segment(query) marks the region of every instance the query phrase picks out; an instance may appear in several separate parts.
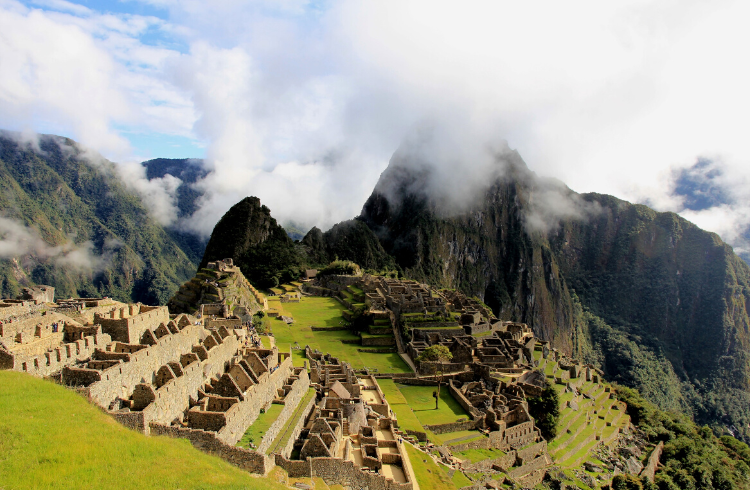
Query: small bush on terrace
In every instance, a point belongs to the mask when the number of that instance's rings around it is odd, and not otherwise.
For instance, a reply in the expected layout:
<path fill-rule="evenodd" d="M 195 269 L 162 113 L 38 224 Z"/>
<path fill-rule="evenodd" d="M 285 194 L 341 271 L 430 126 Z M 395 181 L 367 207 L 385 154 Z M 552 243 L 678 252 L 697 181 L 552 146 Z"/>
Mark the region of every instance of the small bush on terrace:
<path fill-rule="evenodd" d="M 354 262 L 346 260 L 337 260 L 332 262 L 318 273 L 318 275 L 361 275 L 361 268 Z"/>

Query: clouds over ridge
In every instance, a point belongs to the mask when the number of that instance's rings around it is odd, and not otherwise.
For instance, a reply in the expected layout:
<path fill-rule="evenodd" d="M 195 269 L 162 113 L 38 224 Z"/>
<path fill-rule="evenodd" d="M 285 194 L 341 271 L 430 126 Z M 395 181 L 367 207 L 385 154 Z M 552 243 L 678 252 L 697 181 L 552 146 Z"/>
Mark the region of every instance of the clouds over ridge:
<path fill-rule="evenodd" d="M 0 68 L 11 77 L 0 81 L 0 125 L 63 132 L 97 148 L 116 161 L 134 161 L 137 157 L 122 136 L 129 131 L 150 131 L 187 136 L 207 144 L 206 157 L 214 172 L 202 183 L 207 197 L 190 226 L 206 234 L 227 208 L 246 195 L 255 194 L 280 218 L 324 227 L 357 214 L 391 155 L 407 135 L 426 121 L 448 128 L 449 147 L 466 148 L 465 157 L 454 159 L 457 173 L 479 173 L 482 167 L 475 150 L 506 139 L 538 174 L 559 178 L 578 191 L 599 191 L 677 211 L 684 211 L 669 182 L 673 167 L 690 167 L 699 156 L 720 155 L 729 174 L 748 177 L 750 168 L 743 121 L 750 108 L 749 73 L 741 61 L 750 36 L 742 24 L 750 8 L 742 2 L 634 2 L 616 5 L 599 2 L 558 3 L 468 2 L 459 7 L 450 2 L 273 2 L 141 0 L 164 9 L 166 19 L 88 11 L 53 1 L 44 11 L 3 0 Z M 733 207 L 723 221 L 747 219 Z M 712 219 L 701 225 L 712 230 Z"/>

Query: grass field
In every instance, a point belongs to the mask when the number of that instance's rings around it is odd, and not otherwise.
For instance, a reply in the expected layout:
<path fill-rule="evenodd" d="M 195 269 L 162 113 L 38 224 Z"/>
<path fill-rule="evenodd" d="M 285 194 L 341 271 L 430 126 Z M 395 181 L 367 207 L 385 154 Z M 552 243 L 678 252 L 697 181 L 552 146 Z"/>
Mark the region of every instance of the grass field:
<path fill-rule="evenodd" d="M 391 379 L 379 379 L 378 383 L 385 396 L 388 403 L 396 415 L 400 429 L 426 432 L 429 438 L 439 444 L 443 443 L 443 435 L 437 435 L 425 429 L 423 425 L 432 425 L 456 422 L 460 417 L 468 420 L 469 416 L 450 394 L 444 386 L 441 390 L 439 409 L 435 411 L 435 403 L 431 393 L 436 389 L 432 386 L 418 386 L 398 384 Z M 473 431 L 464 433 L 451 433 L 447 439 L 455 438 L 469 435 L 474 432 L 479 436 L 479 432 Z"/>
<path fill-rule="evenodd" d="M 280 351 L 287 351 L 296 341 L 302 349 L 293 351 L 294 366 L 301 366 L 304 361 L 304 346 L 308 345 L 324 353 L 328 353 L 351 364 L 355 369 L 370 368 L 385 373 L 412 372 L 407 364 L 395 353 L 366 353 L 357 351 L 361 346 L 357 344 L 343 344 L 341 340 L 356 340 L 360 338 L 348 331 L 312 331 L 310 327 L 340 327 L 343 321 L 340 313 L 345 309 L 336 299 L 320 297 L 303 297 L 300 303 L 283 303 L 284 310 L 295 319 L 291 326 L 275 319 L 270 323 Z"/>
<path fill-rule="evenodd" d="M 0 488 L 12 489 L 29 488 L 71 489 L 110 488 L 167 489 L 281 489 L 285 487 L 266 478 L 252 476 L 216 457 L 207 455 L 194 448 L 187 440 L 145 436 L 125 428 L 73 391 L 22 373 L 0 371 Z"/>
<path fill-rule="evenodd" d="M 506 453 L 498 449 L 469 449 L 467 450 L 454 452 L 455 456 L 461 459 L 468 460 L 472 463 L 475 463 L 487 459 L 495 459 L 505 455 Z"/>
<path fill-rule="evenodd" d="M 462 418 L 468 420 L 470 417 L 452 396 L 446 386 L 441 387 L 440 400 L 437 411 L 435 408 L 435 400 L 432 396 L 432 393 L 437 390 L 435 386 L 424 386 L 406 385 L 398 384 L 397 387 L 408 402 L 409 407 L 411 408 L 416 416 L 423 425 L 431 425 L 452 423 Z"/>
<path fill-rule="evenodd" d="M 417 481 L 421 489 L 428 490 L 456 490 L 456 486 L 448 476 L 435 462 L 431 457 L 414 448 L 411 444 L 404 444 Z"/>
<path fill-rule="evenodd" d="M 268 410 L 260 414 L 250 427 L 246 430 L 244 435 L 236 445 L 242 447 L 248 448 L 251 441 L 257 446 L 259 445 L 263 436 L 271 425 L 275 422 L 282 411 L 285 405 L 277 404 L 271 404 Z"/>

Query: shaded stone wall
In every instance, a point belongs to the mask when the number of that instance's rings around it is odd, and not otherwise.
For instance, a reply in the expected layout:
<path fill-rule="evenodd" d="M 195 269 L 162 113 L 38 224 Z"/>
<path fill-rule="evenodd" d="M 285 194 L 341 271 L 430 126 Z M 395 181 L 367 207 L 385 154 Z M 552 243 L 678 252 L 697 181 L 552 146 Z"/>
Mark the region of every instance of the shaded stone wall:
<path fill-rule="evenodd" d="M 273 467 L 274 463 L 265 455 L 259 452 L 226 444 L 218 438 L 216 433 L 195 429 L 173 426 L 165 426 L 158 424 L 150 424 L 150 431 L 152 435 L 163 435 L 178 438 L 184 438 L 189 440 L 193 446 L 202 451 L 217 456 L 234 465 L 249 472 L 264 475 Z"/>
<path fill-rule="evenodd" d="M 476 428 L 477 422 L 473 420 L 469 420 L 469 421 L 444 424 L 432 425 L 427 425 L 423 427 L 431 431 L 436 434 L 440 434 L 460 431 L 471 430 Z"/>
<path fill-rule="evenodd" d="M 188 325 L 178 333 L 165 336 L 157 340 L 156 344 L 130 354 L 130 361 L 118 364 L 100 372 L 100 380 L 85 388 L 84 393 L 97 404 L 103 407 L 107 407 L 118 397 L 125 399 L 129 398 L 133 391 L 134 387 L 144 379 L 148 382 L 152 382 L 154 373 L 162 366 L 176 359 L 182 354 L 190 353 L 194 344 L 198 344 L 202 338 L 203 327 L 199 325 Z M 213 349 L 223 346 L 223 349 L 235 352 L 239 346 L 237 339 L 231 335 Z M 78 384 L 74 373 L 63 370 L 63 383 L 74 386 Z"/>
<path fill-rule="evenodd" d="M 311 473 L 313 477 L 320 477 L 329 485 L 341 485 L 346 487 L 359 488 L 367 488 L 370 490 L 412 490 L 413 486 L 411 482 L 401 484 L 378 474 L 363 471 L 351 461 L 347 461 L 335 458 L 311 458 Z"/>
<path fill-rule="evenodd" d="M 290 478 L 312 478 L 312 466 L 310 460 L 290 460 L 280 454 L 275 454 L 275 461 L 276 465 L 284 469 Z"/>
<path fill-rule="evenodd" d="M 280 431 L 285 428 L 290 418 L 296 410 L 301 400 L 306 394 L 310 386 L 310 382 L 307 370 L 303 369 L 296 375 L 300 377 L 293 382 L 291 390 L 286 395 L 284 399 L 284 407 L 276 420 L 266 431 L 258 447 L 258 451 L 265 453 Z M 291 438 L 292 444 L 296 438 Z M 285 454 L 289 455 L 291 451 Z M 292 359 L 288 359 L 286 362 Z M 312 401 L 314 402 L 314 396 Z"/>

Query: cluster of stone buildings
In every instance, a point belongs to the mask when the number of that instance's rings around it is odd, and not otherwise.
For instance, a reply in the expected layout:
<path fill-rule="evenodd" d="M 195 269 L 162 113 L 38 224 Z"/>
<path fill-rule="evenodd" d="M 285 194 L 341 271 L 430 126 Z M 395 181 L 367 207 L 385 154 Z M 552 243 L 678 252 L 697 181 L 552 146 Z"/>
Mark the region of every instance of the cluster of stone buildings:
<path fill-rule="evenodd" d="M 373 376 L 367 375 L 357 375 L 350 365 L 326 354 L 313 351 L 307 346 L 305 352 L 310 364 L 310 378 L 312 385 L 317 391 L 319 400 L 308 415 L 304 429 L 300 431 L 290 454 L 281 453 L 276 456 L 276 463 L 284 468 L 293 477 L 322 477 L 327 483 L 332 482 L 355 488 L 372 488 L 392 490 L 407 490 L 413 488 L 414 476 L 406 456 L 402 434 L 397 427 L 397 422 Z"/>
<path fill-rule="evenodd" d="M 200 309 L 204 305 L 209 305 L 214 308 L 218 306 L 228 309 L 228 316 L 235 317 L 241 321 L 249 321 L 254 314 L 268 309 L 267 301 L 263 295 L 251 285 L 238 267 L 234 265 L 232 258 L 207 263 L 206 268 L 200 270 L 194 278 L 182 285 L 168 303 L 169 310 L 173 313 L 189 313 L 198 316 L 205 316 L 205 312 Z"/>
<path fill-rule="evenodd" d="M 372 372 L 356 372 L 349 364 L 307 347 L 305 366 L 294 366 L 291 353 L 281 352 L 269 338 L 270 348 L 263 348 L 248 322 L 256 311 L 267 310 L 267 300 L 248 283 L 238 268 L 229 259 L 213 262 L 182 287 L 166 307 L 121 303 L 105 298 L 77 298 L 54 302 L 54 289 L 45 286 L 26 290 L 21 299 L 0 301 L 0 367 L 51 378 L 80 392 L 125 425 L 140 432 L 186 438 L 202 450 L 215 454 L 248 471 L 264 474 L 277 464 L 294 477 L 322 477 L 326 483 L 381 490 L 412 490 L 415 480 L 404 445 L 405 440 L 426 442 L 427 433 L 402 430 Z M 456 291 L 438 290 L 417 282 L 365 275 L 361 276 L 321 276 L 304 284 L 305 293 L 335 296 L 351 310 L 359 309 L 365 320 L 372 345 L 390 348 L 417 366 L 417 373 L 395 375 L 401 383 L 436 385 L 439 373 L 452 396 L 470 416 L 454 423 L 424 426 L 435 434 L 470 430 L 487 435 L 450 449 L 501 449 L 505 455 L 489 463 L 469 465 L 475 471 L 501 470 L 526 487 L 539 484 L 551 462 L 546 445 L 529 412 L 527 397 L 540 395 L 546 383 L 545 376 L 535 370 L 534 351 L 559 363 L 557 383 L 581 376 L 598 382 L 597 370 L 562 357 L 537 338 L 526 324 L 498 321 L 483 304 Z M 273 404 L 283 407 L 253 449 L 236 446 L 245 433 Z M 421 352 L 433 345 L 445 345 L 454 357 L 446 363 L 415 362 Z M 447 462 L 451 462 L 451 450 L 441 447 Z"/>

